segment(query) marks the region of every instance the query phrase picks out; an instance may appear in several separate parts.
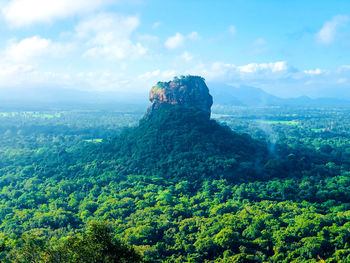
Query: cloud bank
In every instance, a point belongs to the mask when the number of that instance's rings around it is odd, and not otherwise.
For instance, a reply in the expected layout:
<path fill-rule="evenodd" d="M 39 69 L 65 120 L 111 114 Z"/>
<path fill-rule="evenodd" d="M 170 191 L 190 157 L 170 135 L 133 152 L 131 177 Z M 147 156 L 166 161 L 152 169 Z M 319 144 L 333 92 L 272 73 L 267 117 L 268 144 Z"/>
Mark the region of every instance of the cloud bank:
<path fill-rule="evenodd" d="M 53 21 L 53 20 L 66 18 L 71 16 L 88 12 L 92 11 L 107 4 L 111 2 L 111 0 L 58 0 L 13 0 L 6 3 L 2 9 L 1 12 L 7 23 L 8 23 L 12 26 L 17 27 L 29 26 L 36 23 L 49 22 Z"/>

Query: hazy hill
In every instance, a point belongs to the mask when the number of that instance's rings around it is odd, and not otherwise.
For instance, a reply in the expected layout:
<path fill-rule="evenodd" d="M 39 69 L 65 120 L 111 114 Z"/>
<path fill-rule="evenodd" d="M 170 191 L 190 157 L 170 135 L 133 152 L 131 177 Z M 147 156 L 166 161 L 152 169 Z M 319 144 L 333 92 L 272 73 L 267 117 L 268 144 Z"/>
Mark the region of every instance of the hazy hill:
<path fill-rule="evenodd" d="M 40 87 L 34 88 L 22 88 L 0 89 L 0 107 L 4 110 L 39 110 L 62 109 L 111 109 L 128 111 L 132 110 L 143 111 L 147 104 L 147 96 L 148 92 L 125 92 L 111 91 L 107 92 L 85 91 L 72 89 L 47 87 Z M 261 89 L 249 86 L 232 86 L 222 83 L 208 83 L 209 88 L 214 98 L 214 104 L 218 105 L 233 106 L 330 106 L 350 106 L 350 101 L 345 99 L 332 98 L 328 97 L 314 99 L 304 96 L 293 98 L 281 98 L 268 93 Z"/>
<path fill-rule="evenodd" d="M 107 92 L 85 91 L 73 89 L 46 87 L 39 87 L 35 88 L 22 88 L 0 89 L 0 108 L 3 110 L 49 110 L 56 109 L 60 110 L 71 109 L 85 109 L 98 110 L 103 109 L 128 111 L 133 110 L 143 111 L 147 104 L 146 95 L 147 93 L 120 92 L 114 91 Z"/>
<path fill-rule="evenodd" d="M 329 98 L 329 97 L 313 99 L 309 97 L 305 96 L 294 98 L 281 98 L 268 93 L 258 88 L 243 85 L 239 86 L 231 86 L 226 84 L 220 83 L 208 83 L 209 87 L 214 98 L 214 104 L 224 105 L 247 106 L 350 106 L 350 101 L 334 98 Z"/>

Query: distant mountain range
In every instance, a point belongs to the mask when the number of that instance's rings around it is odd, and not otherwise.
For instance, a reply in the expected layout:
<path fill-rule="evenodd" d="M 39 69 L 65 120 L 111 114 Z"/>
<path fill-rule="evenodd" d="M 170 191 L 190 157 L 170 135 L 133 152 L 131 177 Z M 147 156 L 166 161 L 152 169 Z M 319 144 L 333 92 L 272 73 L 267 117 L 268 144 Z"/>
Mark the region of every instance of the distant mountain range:
<path fill-rule="evenodd" d="M 0 109 L 23 110 L 33 110 L 74 109 L 86 109 L 91 110 L 95 109 L 102 110 L 118 110 L 123 111 L 134 110 L 143 112 L 144 108 L 148 106 L 148 93 L 116 92 L 107 92 L 85 91 L 62 88 L 52 88 L 40 87 L 38 88 L 22 88 L 0 89 Z"/>
<path fill-rule="evenodd" d="M 313 99 L 309 97 L 305 96 L 298 97 L 294 98 L 281 98 L 268 93 L 259 88 L 252 87 L 248 86 L 232 86 L 220 83 L 208 83 L 209 88 L 210 92 L 214 99 L 214 104 L 224 105 L 239 106 L 350 106 L 350 101 L 345 99 L 331 98 L 327 97 L 323 98 L 319 98 Z"/>
<path fill-rule="evenodd" d="M 0 89 L 0 109 L 38 110 L 61 109 L 102 109 L 127 111 L 131 109 L 142 112 L 149 105 L 148 96 L 148 92 L 122 92 L 114 91 L 108 92 L 82 91 L 73 89 L 55 88 L 22 88 Z M 328 97 L 315 99 L 305 96 L 294 98 L 281 98 L 268 93 L 258 88 L 247 86 L 232 86 L 221 83 L 210 83 L 209 81 L 208 85 L 210 92 L 216 105 L 234 106 L 322 106 L 350 106 L 350 101 L 345 99 L 331 98 Z"/>

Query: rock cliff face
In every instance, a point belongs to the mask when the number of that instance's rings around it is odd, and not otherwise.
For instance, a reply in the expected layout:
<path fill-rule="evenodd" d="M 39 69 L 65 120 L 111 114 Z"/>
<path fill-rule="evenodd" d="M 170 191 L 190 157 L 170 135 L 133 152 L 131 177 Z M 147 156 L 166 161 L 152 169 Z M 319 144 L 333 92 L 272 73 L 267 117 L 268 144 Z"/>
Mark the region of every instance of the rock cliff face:
<path fill-rule="evenodd" d="M 209 118 L 211 113 L 211 107 L 213 103 L 212 97 L 209 93 L 209 90 L 203 78 L 198 76 L 187 76 L 178 78 L 176 76 L 173 81 L 165 82 L 158 82 L 157 85 L 152 88 L 149 95 L 149 98 L 152 104 L 149 108 L 147 113 L 145 117 L 150 116 L 155 109 L 159 108 L 160 105 L 164 103 L 176 105 L 180 105 L 187 108 L 195 108 L 201 111 Z"/>

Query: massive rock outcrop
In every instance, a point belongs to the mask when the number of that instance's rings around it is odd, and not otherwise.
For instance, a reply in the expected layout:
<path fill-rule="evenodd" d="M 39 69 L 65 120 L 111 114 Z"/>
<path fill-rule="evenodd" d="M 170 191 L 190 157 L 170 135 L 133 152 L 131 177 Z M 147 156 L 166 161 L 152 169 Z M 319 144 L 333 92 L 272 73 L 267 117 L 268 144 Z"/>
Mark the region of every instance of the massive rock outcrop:
<path fill-rule="evenodd" d="M 165 103 L 167 104 L 178 105 L 182 106 L 186 108 L 193 108 L 197 109 L 201 111 L 209 118 L 211 113 L 211 107 L 213 103 L 212 97 L 209 93 L 209 90 L 203 78 L 198 76 L 183 76 L 179 78 L 175 77 L 173 81 L 165 82 L 158 82 L 157 85 L 152 88 L 149 95 L 149 98 L 152 103 L 147 112 L 145 118 L 147 118 L 152 115 L 153 112 L 160 107 L 160 105 Z"/>

